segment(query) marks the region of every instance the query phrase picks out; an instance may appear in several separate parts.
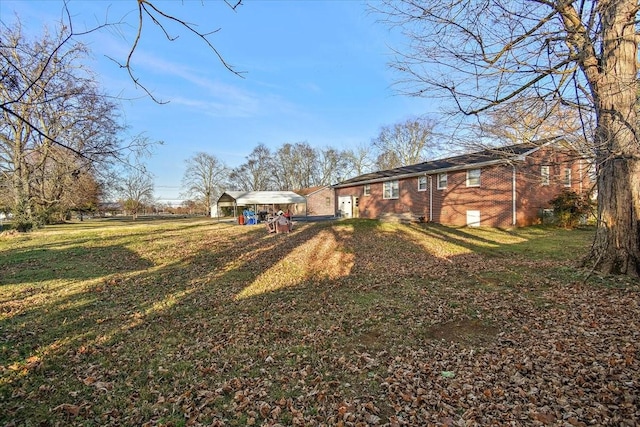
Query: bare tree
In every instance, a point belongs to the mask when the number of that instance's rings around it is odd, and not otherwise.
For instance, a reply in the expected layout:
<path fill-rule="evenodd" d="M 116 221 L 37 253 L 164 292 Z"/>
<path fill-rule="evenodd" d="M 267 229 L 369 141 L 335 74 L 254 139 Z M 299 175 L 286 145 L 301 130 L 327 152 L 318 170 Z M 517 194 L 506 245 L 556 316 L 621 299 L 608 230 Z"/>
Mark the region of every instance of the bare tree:
<path fill-rule="evenodd" d="M 372 140 L 372 145 L 377 152 L 376 165 L 377 169 L 390 169 L 422 162 L 435 155 L 438 150 L 437 141 L 435 140 L 433 131 L 436 124 L 435 120 L 428 118 L 422 117 L 420 118 L 411 118 L 390 126 L 383 126 L 380 131 L 379 135 Z"/>
<path fill-rule="evenodd" d="M 247 162 L 234 169 L 230 174 L 231 184 L 235 189 L 249 191 L 288 190 L 301 189 L 319 185 L 330 185 L 340 180 L 349 170 L 346 153 L 332 147 L 314 148 L 307 142 L 285 143 L 272 154 L 270 149 L 263 144 L 258 144 L 247 158 Z"/>
<path fill-rule="evenodd" d="M 193 198 L 203 206 L 209 216 L 213 201 L 221 194 L 228 178 L 229 170 L 227 166 L 215 156 L 204 152 L 198 152 L 190 158 L 185 161 L 187 167 L 183 176 L 182 185 L 185 190 L 185 195 L 190 198 Z"/>
<path fill-rule="evenodd" d="M 276 183 L 274 173 L 276 169 L 273 156 L 269 148 L 263 144 L 258 144 L 246 158 L 246 162 L 231 171 L 230 176 L 231 185 L 235 190 L 254 191 L 267 191 L 275 189 Z"/>
<path fill-rule="evenodd" d="M 334 184 L 340 181 L 346 175 L 348 168 L 348 162 L 346 153 L 331 147 L 317 148 L 316 175 L 313 184 L 320 186 L 325 186 Z"/>
<path fill-rule="evenodd" d="M 50 223 L 59 222 L 67 219 L 71 211 L 75 210 L 85 212 L 97 208 L 98 198 L 101 194 L 101 187 L 96 178 L 93 170 L 82 167 L 70 153 L 59 147 L 55 146 L 31 153 L 29 166 L 30 174 L 30 183 L 29 188 L 31 196 L 31 206 L 37 218 L 44 223 Z"/>
<path fill-rule="evenodd" d="M 95 81 L 81 64 L 88 51 L 78 40 L 90 33 L 105 29 L 128 25 L 126 16 L 118 20 L 111 20 L 107 12 L 105 21 L 84 31 L 76 31 L 68 1 L 61 1 L 62 15 L 55 35 L 44 34 L 42 40 L 28 43 L 23 36 L 19 19 L 12 26 L 0 20 L 0 110 L 3 119 L 0 123 L 0 171 L 4 182 L 11 182 L 10 189 L 13 195 L 12 209 L 20 228 L 29 228 L 38 221 L 34 218 L 31 179 L 32 162 L 36 159 L 40 163 L 34 167 L 47 170 L 55 159 L 48 155 L 46 147 L 56 146 L 74 154 L 73 163 L 83 170 L 95 169 L 95 164 L 116 159 L 126 164 L 129 153 L 149 148 L 135 144 L 150 142 L 145 138 L 132 138 L 130 144 L 124 144 L 114 136 L 121 130 L 116 122 L 117 109 L 111 99 L 98 90 Z M 211 38 L 219 29 L 207 32 L 199 30 L 198 26 L 166 12 L 167 3 L 158 7 L 156 2 L 147 0 L 130 3 L 137 6 L 137 29 L 126 58 L 113 60 L 127 72 L 136 86 L 141 87 L 154 101 L 159 102 L 133 72 L 134 56 L 139 43 L 143 36 L 143 27 L 150 23 L 160 28 L 170 42 L 176 39 L 169 31 L 170 26 L 176 25 L 201 41 L 215 54 L 225 68 L 239 76 L 242 75 L 226 62 L 214 45 Z M 225 2 L 234 12 L 241 4 L 240 0 L 233 2 Z M 45 148 L 34 155 L 34 144 Z"/>
<path fill-rule="evenodd" d="M 298 142 L 293 144 L 288 143 L 283 144 L 277 151 L 275 155 L 275 162 L 277 166 L 275 177 L 277 184 L 277 188 L 281 190 L 291 190 L 307 188 L 315 185 L 313 178 L 318 156 L 317 151 L 307 142 Z"/>
<path fill-rule="evenodd" d="M 507 145 L 522 143 L 524 141 L 532 141 L 543 140 L 561 137 L 570 141 L 586 140 L 588 136 L 592 136 L 593 121 L 591 116 L 586 116 L 573 108 L 556 104 L 551 106 L 539 99 L 523 99 L 517 103 L 513 102 L 507 105 L 500 105 L 478 117 L 478 122 L 473 126 L 476 139 L 490 144 Z M 592 150 L 585 152 L 591 158 L 594 154 Z M 471 147 L 475 150 L 479 147 Z"/>
<path fill-rule="evenodd" d="M 556 0 L 493 0 L 485 1 L 385 0 L 380 7 L 378 2 L 371 5 L 382 13 L 387 23 L 401 28 L 410 40 L 407 48 L 397 51 L 397 59 L 392 66 L 401 74 L 400 86 L 407 95 L 442 97 L 451 100 L 462 115 L 476 115 L 522 98 L 537 98 L 550 105 L 567 104 L 595 114 L 596 126 L 593 144 L 598 174 L 598 227 L 592 248 L 585 262 L 600 272 L 640 276 L 640 148 L 636 98 L 638 82 L 639 3 L 635 0 L 588 0 L 578 1 Z"/>
<path fill-rule="evenodd" d="M 343 179 L 361 175 L 372 171 L 375 163 L 372 157 L 371 159 L 373 150 L 371 146 L 366 144 L 360 144 L 353 149 L 346 150 L 343 154 L 347 163 L 345 173 L 341 178 Z"/>
<path fill-rule="evenodd" d="M 93 75 L 81 65 L 88 52 L 82 44 L 63 44 L 64 35 L 60 33 L 53 36 L 45 32 L 41 39 L 30 41 L 25 38 L 18 23 L 15 28 L 0 27 L 0 68 L 0 102 L 2 117 L 0 124 L 0 172 L 9 183 L 13 200 L 12 207 L 19 229 L 27 229 L 48 217 L 48 212 L 59 203 L 64 191 L 63 183 L 71 182 L 67 179 L 88 172 L 97 164 L 118 155 L 123 146 L 116 136 L 123 128 L 117 123 L 117 107 L 103 96 Z"/>
<path fill-rule="evenodd" d="M 124 209 L 130 213 L 135 221 L 140 212 L 145 206 L 153 204 L 154 200 L 154 185 L 152 177 L 145 172 L 143 167 L 130 168 L 121 178 L 117 188 L 118 193 L 120 197 L 120 202 Z"/>

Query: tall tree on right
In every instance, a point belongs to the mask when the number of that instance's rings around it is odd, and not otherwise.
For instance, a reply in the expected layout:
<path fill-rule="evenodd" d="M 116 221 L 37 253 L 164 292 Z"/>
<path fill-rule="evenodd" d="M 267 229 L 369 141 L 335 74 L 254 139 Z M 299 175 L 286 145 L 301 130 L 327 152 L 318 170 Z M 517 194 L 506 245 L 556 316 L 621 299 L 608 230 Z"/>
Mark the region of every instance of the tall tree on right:
<path fill-rule="evenodd" d="M 600 272 L 640 277 L 640 143 L 636 97 L 638 86 L 639 5 L 637 0 L 491 0 L 485 1 L 385 0 L 372 5 L 389 25 L 402 29 L 409 42 L 406 49 L 398 49 L 396 59 L 392 65 L 402 76 L 399 83 L 405 93 L 412 96 L 441 96 L 453 101 L 456 111 L 466 116 L 477 115 L 525 97 L 535 97 L 549 104 L 571 105 L 596 115 L 596 128 L 593 140 L 598 182 L 598 227 L 591 250 L 584 264 Z"/>

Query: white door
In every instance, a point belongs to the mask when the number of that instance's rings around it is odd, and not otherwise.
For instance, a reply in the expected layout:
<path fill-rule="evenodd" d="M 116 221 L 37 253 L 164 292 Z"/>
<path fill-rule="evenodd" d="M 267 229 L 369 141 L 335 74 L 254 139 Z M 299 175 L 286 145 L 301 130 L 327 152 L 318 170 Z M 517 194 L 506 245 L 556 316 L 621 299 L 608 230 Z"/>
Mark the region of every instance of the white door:
<path fill-rule="evenodd" d="M 480 211 L 478 210 L 468 210 L 467 212 L 466 210 L 467 220 L 467 226 L 472 227 L 479 227 L 480 225 Z"/>
<path fill-rule="evenodd" d="M 350 196 L 340 196 L 338 199 L 338 207 L 340 214 L 341 217 L 351 218 L 352 216 L 352 197 Z"/>

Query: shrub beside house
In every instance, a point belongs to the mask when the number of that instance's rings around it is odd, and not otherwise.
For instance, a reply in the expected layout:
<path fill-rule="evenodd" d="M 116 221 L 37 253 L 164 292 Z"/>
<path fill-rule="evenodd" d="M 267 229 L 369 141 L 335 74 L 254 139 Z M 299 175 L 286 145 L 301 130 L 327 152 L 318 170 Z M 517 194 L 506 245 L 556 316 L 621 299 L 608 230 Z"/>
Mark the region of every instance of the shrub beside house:
<path fill-rule="evenodd" d="M 590 162 L 561 140 L 552 140 L 544 143 L 527 143 L 489 149 L 473 153 L 365 174 L 342 182 L 334 186 L 337 212 L 343 217 L 390 218 L 431 221 L 448 225 L 457 225 L 504 227 L 531 225 L 540 222 L 544 210 L 550 208 L 549 202 L 564 191 L 570 190 L 580 194 L 591 191 Z"/>

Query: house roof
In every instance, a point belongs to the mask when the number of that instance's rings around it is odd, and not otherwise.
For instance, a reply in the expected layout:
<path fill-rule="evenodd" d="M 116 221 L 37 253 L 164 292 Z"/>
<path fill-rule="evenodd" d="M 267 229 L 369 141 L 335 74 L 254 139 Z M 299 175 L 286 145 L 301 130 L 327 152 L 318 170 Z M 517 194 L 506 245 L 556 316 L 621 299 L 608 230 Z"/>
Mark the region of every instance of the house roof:
<path fill-rule="evenodd" d="M 290 191 L 252 191 L 248 192 L 240 191 L 228 191 L 221 195 L 217 202 L 217 206 L 244 206 L 257 205 L 280 204 L 306 203 L 306 199 L 302 196 Z"/>
<path fill-rule="evenodd" d="M 431 174 L 491 165 L 521 158 L 537 150 L 543 145 L 550 142 L 544 144 L 536 143 L 525 143 L 508 146 L 487 149 L 477 152 L 450 157 L 387 170 L 373 172 L 365 174 L 340 182 L 333 187 L 337 188 L 346 187 L 356 184 L 362 184 L 385 181 L 392 178 L 397 179 L 397 178 Z"/>
<path fill-rule="evenodd" d="M 332 187 L 328 185 L 324 185 L 322 186 L 318 186 L 310 187 L 294 191 L 298 194 L 307 197 L 323 190 Z"/>

